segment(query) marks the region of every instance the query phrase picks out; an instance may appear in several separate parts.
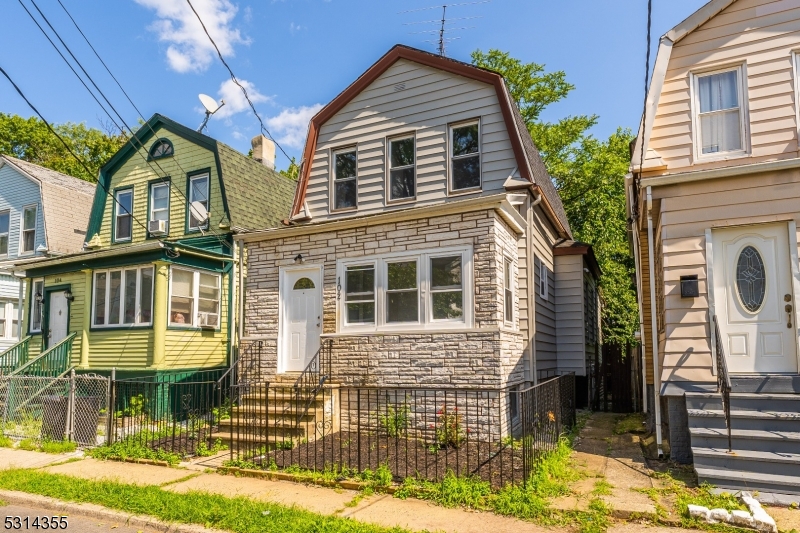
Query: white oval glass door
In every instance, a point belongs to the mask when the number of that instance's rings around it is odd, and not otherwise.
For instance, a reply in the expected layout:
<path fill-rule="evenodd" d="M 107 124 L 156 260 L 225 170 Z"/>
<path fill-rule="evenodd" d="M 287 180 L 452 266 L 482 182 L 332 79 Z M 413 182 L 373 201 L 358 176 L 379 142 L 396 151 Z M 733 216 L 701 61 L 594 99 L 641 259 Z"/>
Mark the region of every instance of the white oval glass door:
<path fill-rule="evenodd" d="M 316 267 L 283 270 L 280 290 L 281 310 L 281 319 L 280 330 L 281 334 L 279 372 L 300 372 L 304 370 L 319 349 L 322 330 L 321 271 Z"/>

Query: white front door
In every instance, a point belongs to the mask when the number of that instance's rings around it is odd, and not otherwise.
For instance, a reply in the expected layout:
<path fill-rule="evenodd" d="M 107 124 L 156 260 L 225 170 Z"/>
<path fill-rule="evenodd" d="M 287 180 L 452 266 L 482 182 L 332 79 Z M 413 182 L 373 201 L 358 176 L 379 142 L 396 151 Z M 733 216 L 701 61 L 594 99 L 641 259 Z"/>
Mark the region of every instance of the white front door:
<path fill-rule="evenodd" d="M 720 328 L 720 333 L 729 371 L 733 373 L 796 373 L 798 368 L 796 348 L 797 340 L 791 267 L 787 224 L 772 224 L 713 230 L 713 253 L 714 305 Z"/>
<path fill-rule="evenodd" d="M 320 335 L 322 331 L 321 272 L 319 268 L 286 269 L 282 273 L 281 296 L 282 314 L 281 312 L 282 352 L 280 372 L 296 372 L 304 370 L 320 347 Z"/>
<path fill-rule="evenodd" d="M 67 336 L 68 326 L 69 309 L 68 302 L 63 291 L 58 291 L 49 293 L 48 318 L 48 334 L 47 347 L 52 347 Z"/>

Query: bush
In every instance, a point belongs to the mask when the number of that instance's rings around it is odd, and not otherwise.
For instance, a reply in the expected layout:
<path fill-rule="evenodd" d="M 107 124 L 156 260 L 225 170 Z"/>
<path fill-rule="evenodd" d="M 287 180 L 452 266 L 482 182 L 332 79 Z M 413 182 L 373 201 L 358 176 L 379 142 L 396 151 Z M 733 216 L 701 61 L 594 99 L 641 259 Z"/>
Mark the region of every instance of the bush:
<path fill-rule="evenodd" d="M 466 433 L 462 425 L 462 418 L 458 411 L 457 407 L 453 408 L 452 411 L 448 411 L 447 407 L 443 406 L 437 413 L 438 417 L 435 433 L 436 442 L 441 447 L 448 447 L 459 448 L 466 440 Z"/>
<path fill-rule="evenodd" d="M 398 437 L 406 434 L 408 423 L 409 410 L 409 405 L 405 404 L 401 407 L 396 407 L 393 405 L 388 405 L 384 413 L 378 412 L 378 420 L 380 425 L 386 432 L 389 437 Z"/>
<path fill-rule="evenodd" d="M 155 450 L 148 448 L 142 444 L 139 435 L 135 435 L 109 445 L 101 446 L 88 451 L 86 454 L 97 459 L 108 460 L 144 459 L 168 462 L 169 465 L 174 466 L 180 462 L 181 458 L 178 454 L 165 451 L 161 449 Z"/>
<path fill-rule="evenodd" d="M 18 447 L 23 450 L 32 451 L 38 451 L 39 449 L 38 443 L 33 439 L 30 438 L 19 441 Z"/>
<path fill-rule="evenodd" d="M 0 435 L 0 447 L 11 448 L 13 448 L 14 444 L 13 440 L 9 437 L 4 435 Z"/>
<path fill-rule="evenodd" d="M 220 452 L 228 449 L 228 446 L 222 443 L 221 439 L 217 438 L 211 448 L 208 447 L 205 440 L 203 440 L 197 444 L 195 450 L 195 454 L 200 457 L 206 457 L 214 455 Z"/>

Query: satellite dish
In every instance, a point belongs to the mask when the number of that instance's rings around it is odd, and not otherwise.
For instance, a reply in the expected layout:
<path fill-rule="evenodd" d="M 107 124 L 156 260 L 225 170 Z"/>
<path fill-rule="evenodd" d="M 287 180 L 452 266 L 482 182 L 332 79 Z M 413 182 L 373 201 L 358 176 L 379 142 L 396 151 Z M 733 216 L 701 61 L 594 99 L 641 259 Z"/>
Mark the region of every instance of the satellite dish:
<path fill-rule="evenodd" d="M 198 129 L 198 132 L 202 132 L 205 128 L 210 117 L 217 112 L 217 111 L 226 104 L 222 99 L 218 105 L 217 101 L 213 97 L 203 94 L 199 94 L 198 97 L 205 109 L 205 117 L 202 123 Z"/>
<path fill-rule="evenodd" d="M 204 225 L 208 218 L 208 212 L 205 206 L 201 201 L 195 201 L 190 204 L 190 211 L 191 217 L 200 222 L 200 225 Z"/>

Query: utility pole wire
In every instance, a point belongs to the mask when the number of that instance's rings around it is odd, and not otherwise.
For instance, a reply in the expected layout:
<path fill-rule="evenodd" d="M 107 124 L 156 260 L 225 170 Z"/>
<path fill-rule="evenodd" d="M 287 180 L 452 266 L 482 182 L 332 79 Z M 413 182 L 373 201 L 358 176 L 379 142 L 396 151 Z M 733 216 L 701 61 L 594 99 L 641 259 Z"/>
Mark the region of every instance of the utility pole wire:
<path fill-rule="evenodd" d="M 649 83 L 649 66 L 651 43 L 651 29 L 652 7 L 652 0 L 648 0 L 647 18 L 646 45 L 646 57 L 644 79 L 644 100 L 643 107 L 640 154 L 640 163 L 639 176 L 640 180 L 643 172 L 643 168 L 645 152 L 645 143 L 647 111 L 647 106 Z"/>
<path fill-rule="evenodd" d="M 214 47 L 220 60 L 229 72 L 232 80 L 241 90 L 253 113 L 259 122 L 261 129 L 275 144 L 289 161 L 292 160 L 286 152 L 274 138 L 267 129 L 258 113 L 245 88 L 238 80 L 234 74 L 231 68 L 225 60 L 220 51 L 217 45 L 209 33 L 203 21 L 190 0 L 186 0 L 191 9 L 200 23 L 204 32 Z"/>

